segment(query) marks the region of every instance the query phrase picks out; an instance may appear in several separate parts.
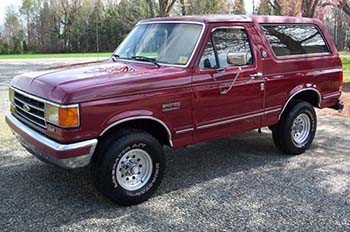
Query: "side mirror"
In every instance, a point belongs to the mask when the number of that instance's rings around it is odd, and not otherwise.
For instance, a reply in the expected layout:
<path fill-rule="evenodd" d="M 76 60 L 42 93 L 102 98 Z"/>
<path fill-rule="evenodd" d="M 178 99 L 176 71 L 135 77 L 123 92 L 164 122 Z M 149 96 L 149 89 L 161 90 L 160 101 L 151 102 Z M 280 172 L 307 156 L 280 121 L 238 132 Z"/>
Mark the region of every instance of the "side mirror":
<path fill-rule="evenodd" d="M 234 66 L 239 66 L 246 65 L 247 63 L 247 54 L 245 53 L 236 53 L 228 52 L 227 55 L 227 63 Z"/>

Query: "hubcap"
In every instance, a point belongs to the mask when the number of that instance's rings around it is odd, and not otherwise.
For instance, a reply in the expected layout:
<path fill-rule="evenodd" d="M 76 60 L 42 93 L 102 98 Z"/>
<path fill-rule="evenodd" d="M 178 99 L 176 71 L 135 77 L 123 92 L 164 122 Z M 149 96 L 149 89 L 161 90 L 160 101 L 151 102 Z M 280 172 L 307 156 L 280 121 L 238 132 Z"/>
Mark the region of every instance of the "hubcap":
<path fill-rule="evenodd" d="M 129 191 L 137 190 L 143 187 L 147 183 L 151 176 L 153 168 L 152 160 L 149 154 L 145 151 L 141 149 L 133 149 L 124 154 L 119 161 L 115 171 L 116 179 L 120 186 Z"/>
<path fill-rule="evenodd" d="M 307 142 L 310 134 L 311 126 L 311 122 L 309 116 L 304 113 L 303 113 L 299 115 L 294 119 L 292 126 L 291 134 L 292 138 L 294 144 L 299 147 L 305 145 Z"/>

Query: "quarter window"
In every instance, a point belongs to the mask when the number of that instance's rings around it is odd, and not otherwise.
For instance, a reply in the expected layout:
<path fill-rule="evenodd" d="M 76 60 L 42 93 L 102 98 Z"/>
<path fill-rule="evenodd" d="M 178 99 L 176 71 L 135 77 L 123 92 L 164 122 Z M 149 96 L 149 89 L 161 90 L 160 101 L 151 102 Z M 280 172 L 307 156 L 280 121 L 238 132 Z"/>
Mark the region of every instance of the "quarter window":
<path fill-rule="evenodd" d="M 304 24 L 288 24 L 270 25 L 262 25 L 262 28 L 270 45 L 274 52 L 276 56 L 302 55 L 322 53 L 329 53 L 328 47 L 320 32 L 314 25 Z"/>
<path fill-rule="evenodd" d="M 253 64 L 253 60 L 250 46 L 249 41 L 247 34 L 245 30 L 241 28 L 218 28 L 213 32 L 209 41 L 208 42 L 201 59 L 199 65 L 201 69 L 205 69 L 222 68 L 233 66 L 241 66 Z"/>

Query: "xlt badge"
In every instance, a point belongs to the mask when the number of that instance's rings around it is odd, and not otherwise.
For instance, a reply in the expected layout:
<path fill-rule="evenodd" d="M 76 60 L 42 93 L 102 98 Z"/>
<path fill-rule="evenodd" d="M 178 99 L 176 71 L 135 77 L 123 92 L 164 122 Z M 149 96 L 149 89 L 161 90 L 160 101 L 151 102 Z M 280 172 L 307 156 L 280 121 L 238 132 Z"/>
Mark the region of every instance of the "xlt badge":
<path fill-rule="evenodd" d="M 181 105 L 181 102 L 174 102 L 172 103 L 167 103 L 162 105 L 162 110 L 163 112 L 175 110 L 180 109 Z"/>

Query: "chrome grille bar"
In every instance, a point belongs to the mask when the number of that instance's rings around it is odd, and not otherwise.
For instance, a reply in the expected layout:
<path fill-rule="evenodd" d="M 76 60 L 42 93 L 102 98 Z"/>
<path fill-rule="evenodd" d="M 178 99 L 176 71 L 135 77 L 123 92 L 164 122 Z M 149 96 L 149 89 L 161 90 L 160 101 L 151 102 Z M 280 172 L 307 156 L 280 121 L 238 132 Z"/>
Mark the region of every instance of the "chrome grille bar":
<path fill-rule="evenodd" d="M 37 107 L 28 103 L 23 101 L 18 98 L 14 97 L 14 99 L 22 103 L 22 104 L 26 104 L 30 106 L 30 107 L 40 111 L 44 112 L 44 109 L 42 108 Z"/>
<path fill-rule="evenodd" d="M 15 102 L 14 106 L 15 104 L 15 107 L 20 109 L 28 114 L 41 120 L 45 121 L 45 118 L 42 117 L 30 112 L 31 111 L 27 111 L 17 104 Z"/>
<path fill-rule="evenodd" d="M 32 120 L 27 117 L 18 111 L 16 110 L 17 115 L 18 115 L 27 120 L 35 124 L 35 125 L 39 125 L 38 126 L 46 128 L 46 124 L 44 127 L 43 125 Z"/>

